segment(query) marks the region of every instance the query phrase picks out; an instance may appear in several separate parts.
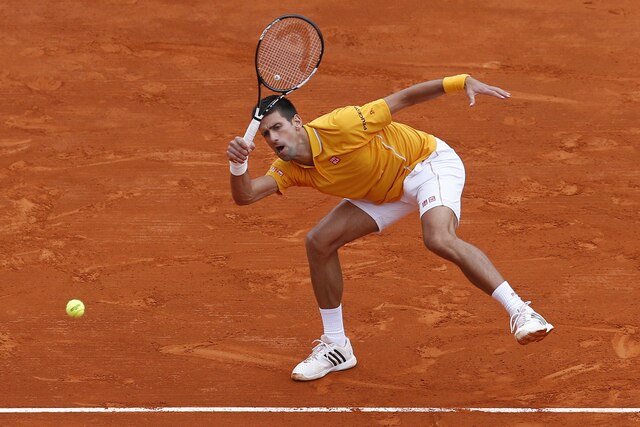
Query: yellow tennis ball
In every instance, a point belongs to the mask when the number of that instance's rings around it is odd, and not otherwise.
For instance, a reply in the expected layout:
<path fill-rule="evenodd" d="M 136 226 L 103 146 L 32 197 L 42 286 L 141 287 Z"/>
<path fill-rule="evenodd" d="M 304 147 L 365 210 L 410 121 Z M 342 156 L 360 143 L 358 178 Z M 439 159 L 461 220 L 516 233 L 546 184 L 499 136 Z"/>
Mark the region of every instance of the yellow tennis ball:
<path fill-rule="evenodd" d="M 66 306 L 66 311 L 69 316 L 75 318 L 83 316 L 85 309 L 85 307 L 82 301 L 75 299 L 73 299 L 68 302 Z"/>

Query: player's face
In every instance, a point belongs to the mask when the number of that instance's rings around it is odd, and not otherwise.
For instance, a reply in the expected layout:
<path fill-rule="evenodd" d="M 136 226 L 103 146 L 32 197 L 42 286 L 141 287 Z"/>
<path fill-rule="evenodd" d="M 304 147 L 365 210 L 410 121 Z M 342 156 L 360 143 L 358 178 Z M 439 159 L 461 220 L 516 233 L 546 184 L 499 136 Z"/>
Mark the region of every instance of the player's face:
<path fill-rule="evenodd" d="M 297 115 L 293 117 L 291 121 L 282 116 L 278 110 L 264 117 L 259 128 L 260 133 L 262 134 L 270 148 L 275 152 L 277 156 L 283 160 L 288 161 L 292 160 L 296 157 L 298 144 L 298 133 L 302 124 L 300 117 Z"/>

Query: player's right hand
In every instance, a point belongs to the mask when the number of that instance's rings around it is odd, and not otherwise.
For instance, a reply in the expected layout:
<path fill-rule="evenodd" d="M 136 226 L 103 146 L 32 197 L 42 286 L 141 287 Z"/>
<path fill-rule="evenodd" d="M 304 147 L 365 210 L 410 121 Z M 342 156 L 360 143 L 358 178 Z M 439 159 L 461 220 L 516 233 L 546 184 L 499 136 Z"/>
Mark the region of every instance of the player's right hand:
<path fill-rule="evenodd" d="M 234 140 L 230 141 L 228 145 L 227 154 L 229 161 L 240 163 L 244 163 L 248 159 L 249 153 L 255 149 L 255 144 L 252 142 L 249 144 L 246 143 L 242 137 L 235 137 Z"/>

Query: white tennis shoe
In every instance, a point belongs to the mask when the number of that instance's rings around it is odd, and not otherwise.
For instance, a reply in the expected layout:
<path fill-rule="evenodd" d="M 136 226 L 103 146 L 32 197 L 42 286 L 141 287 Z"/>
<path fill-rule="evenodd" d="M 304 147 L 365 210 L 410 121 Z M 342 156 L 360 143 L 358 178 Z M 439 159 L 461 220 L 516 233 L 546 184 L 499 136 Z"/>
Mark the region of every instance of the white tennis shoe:
<path fill-rule="evenodd" d="M 511 317 L 510 322 L 510 328 L 518 343 L 524 345 L 541 340 L 549 334 L 553 328 L 553 325 L 549 323 L 529 306 L 532 302 L 528 301 L 523 303 Z"/>
<path fill-rule="evenodd" d="M 357 360 L 355 356 L 350 341 L 347 339 L 346 345 L 342 346 L 330 342 L 326 336 L 322 335 L 320 339 L 313 342 L 318 343 L 313 349 L 310 355 L 293 369 L 291 376 L 292 379 L 298 381 L 309 381 L 321 378 L 333 371 L 340 371 L 352 368 L 357 365 Z"/>

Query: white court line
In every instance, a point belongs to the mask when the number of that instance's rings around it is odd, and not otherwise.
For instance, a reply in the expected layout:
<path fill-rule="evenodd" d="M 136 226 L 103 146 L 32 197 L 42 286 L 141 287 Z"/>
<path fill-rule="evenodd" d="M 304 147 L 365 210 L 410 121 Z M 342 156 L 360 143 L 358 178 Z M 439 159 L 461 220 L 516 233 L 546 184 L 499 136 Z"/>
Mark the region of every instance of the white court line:
<path fill-rule="evenodd" d="M 41 407 L 23 408 L 17 407 L 15 408 L 0 408 L 0 414 L 74 413 L 359 413 L 374 413 L 378 412 L 391 413 L 464 413 L 473 412 L 496 413 L 601 413 L 605 414 L 618 413 L 640 413 L 640 408 L 629 407 L 625 408 L 587 407 L 568 407 L 562 408 L 558 407 L 538 408 L 505 407 L 499 408 L 467 407 L 452 408 L 436 407 L 65 407 L 54 408 L 50 407 Z"/>

